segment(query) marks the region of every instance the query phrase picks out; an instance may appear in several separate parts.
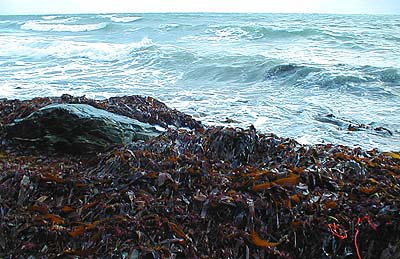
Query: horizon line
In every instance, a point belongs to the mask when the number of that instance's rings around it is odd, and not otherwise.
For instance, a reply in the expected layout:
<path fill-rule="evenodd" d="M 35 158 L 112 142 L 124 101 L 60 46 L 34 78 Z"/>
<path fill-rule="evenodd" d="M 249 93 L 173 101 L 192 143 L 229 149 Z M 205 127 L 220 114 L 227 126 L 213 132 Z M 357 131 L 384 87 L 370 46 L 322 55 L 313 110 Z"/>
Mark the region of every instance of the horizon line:
<path fill-rule="evenodd" d="M 392 15 L 396 16 L 400 15 L 400 14 L 396 13 L 383 12 L 381 13 L 372 13 L 368 12 L 360 13 L 356 13 L 348 12 L 350 13 L 343 12 L 339 13 L 331 12 L 242 12 L 238 11 L 232 12 L 226 11 L 207 11 L 205 12 L 187 11 L 172 12 L 166 11 L 143 11 L 141 12 L 75 12 L 71 13 L 67 12 L 45 13 L 29 13 L 25 12 L 21 13 L 1 13 L 0 11 L 0 16 L 28 16 L 43 15 L 47 16 L 56 15 L 82 15 L 99 14 L 103 15 L 104 14 L 160 14 L 300 14 L 321 15 L 325 14 L 338 15 Z"/>

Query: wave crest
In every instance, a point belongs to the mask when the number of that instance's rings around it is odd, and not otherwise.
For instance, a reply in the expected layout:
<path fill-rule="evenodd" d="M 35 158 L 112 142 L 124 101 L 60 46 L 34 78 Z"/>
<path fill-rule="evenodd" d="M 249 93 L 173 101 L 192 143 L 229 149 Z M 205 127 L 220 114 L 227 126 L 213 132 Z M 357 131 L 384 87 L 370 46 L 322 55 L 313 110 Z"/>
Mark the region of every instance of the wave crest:
<path fill-rule="evenodd" d="M 42 16 L 42 19 L 47 20 L 53 20 L 59 16 Z"/>
<path fill-rule="evenodd" d="M 28 39 L 19 39 L 14 37 L 0 38 L 0 57 L 5 51 L 8 56 L 21 57 L 43 58 L 52 57 L 65 59 L 78 58 L 99 61 L 109 61 L 124 60 L 130 58 L 131 53 L 135 51 L 145 49 L 155 45 L 152 40 L 146 37 L 140 41 L 127 44 L 81 42 L 64 40 L 45 42 L 38 42 L 36 38 Z"/>
<path fill-rule="evenodd" d="M 384 69 L 376 73 L 382 82 L 390 83 L 394 83 L 398 84 L 400 81 L 400 71 L 394 68 L 387 68 L 389 69 Z"/>
<path fill-rule="evenodd" d="M 117 23 L 128 23 L 136 21 L 143 19 L 143 17 L 132 16 L 122 17 L 118 17 L 112 16 L 111 15 L 110 20 Z"/>
<path fill-rule="evenodd" d="M 214 35 L 208 39 L 220 40 L 219 39 L 241 40 L 239 39 L 253 40 L 266 39 L 277 38 L 300 37 L 306 37 L 311 36 L 318 35 L 322 33 L 322 31 L 317 29 L 303 28 L 302 29 L 286 28 L 288 29 L 268 27 L 259 25 L 233 26 L 209 26 L 205 33 Z"/>
<path fill-rule="evenodd" d="M 106 28 L 106 27 L 110 24 L 105 22 L 92 24 L 87 24 L 83 25 L 79 24 L 70 24 L 39 22 L 33 21 L 29 21 L 21 25 L 21 29 L 26 30 L 37 31 L 44 32 L 42 31 L 64 32 L 83 32 L 99 30 Z"/>

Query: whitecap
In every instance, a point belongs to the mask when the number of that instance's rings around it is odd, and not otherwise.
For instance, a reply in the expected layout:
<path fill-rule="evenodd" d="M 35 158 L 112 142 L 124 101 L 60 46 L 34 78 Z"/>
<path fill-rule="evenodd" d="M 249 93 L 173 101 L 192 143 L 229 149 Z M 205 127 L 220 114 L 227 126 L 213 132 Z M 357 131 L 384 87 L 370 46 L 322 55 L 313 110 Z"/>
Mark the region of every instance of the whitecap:
<path fill-rule="evenodd" d="M 110 16 L 111 21 L 118 23 L 127 23 L 139 20 L 140 20 L 144 17 L 129 16 L 125 17 L 116 17 L 112 16 L 111 18 Z"/>
<path fill-rule="evenodd" d="M 45 16 L 41 17 L 42 19 L 47 20 L 52 20 L 58 17 L 56 16 Z"/>
<path fill-rule="evenodd" d="M 133 51 L 147 48 L 154 45 L 151 39 L 144 37 L 141 41 L 125 44 L 96 42 L 98 43 L 88 42 L 63 40 L 53 41 L 45 41 L 35 38 L 24 39 L 16 37 L 0 37 L 0 56 L 27 57 L 35 58 L 52 57 L 65 59 L 78 58 L 100 61 L 113 61 L 127 59 Z"/>
<path fill-rule="evenodd" d="M 146 37 L 138 42 L 134 42 L 127 44 L 105 43 L 74 42 L 66 41 L 57 43 L 45 49 L 43 54 L 48 53 L 48 54 L 63 58 L 82 58 L 99 61 L 112 61 L 121 60 L 127 58 L 132 51 L 137 50 L 151 46 L 154 43 Z"/>
<path fill-rule="evenodd" d="M 75 25 L 69 25 L 57 23 L 44 23 L 32 21 L 29 21 L 21 25 L 21 29 L 25 30 L 40 31 L 66 32 L 80 32 L 93 31 L 103 29 L 107 27 L 108 23 L 103 22 L 103 23 L 90 24 L 80 25 L 79 24 Z"/>
<path fill-rule="evenodd" d="M 29 21 L 32 22 L 43 24 L 64 24 L 74 22 L 78 20 L 76 17 L 63 18 L 59 17 L 55 17 L 55 18 L 51 20 L 33 21 Z"/>
<path fill-rule="evenodd" d="M 231 39 L 235 39 L 237 40 L 247 35 L 249 33 L 240 28 L 230 27 L 227 28 L 219 29 L 215 31 L 215 35 L 218 37 Z"/>

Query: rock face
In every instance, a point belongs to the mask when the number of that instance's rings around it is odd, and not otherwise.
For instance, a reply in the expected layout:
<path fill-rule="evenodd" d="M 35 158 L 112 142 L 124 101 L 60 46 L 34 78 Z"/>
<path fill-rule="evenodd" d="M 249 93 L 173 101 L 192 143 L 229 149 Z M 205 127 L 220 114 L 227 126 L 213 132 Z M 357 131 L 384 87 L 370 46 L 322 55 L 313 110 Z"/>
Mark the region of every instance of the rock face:
<path fill-rule="evenodd" d="M 46 106 L 22 119 L 18 119 L 6 126 L 7 137 L 13 140 L 40 148 L 71 153 L 83 153 L 100 151 L 114 144 L 125 144 L 137 140 L 145 140 L 159 135 L 161 132 L 151 125 L 125 116 L 119 115 L 84 104 L 55 104 Z"/>

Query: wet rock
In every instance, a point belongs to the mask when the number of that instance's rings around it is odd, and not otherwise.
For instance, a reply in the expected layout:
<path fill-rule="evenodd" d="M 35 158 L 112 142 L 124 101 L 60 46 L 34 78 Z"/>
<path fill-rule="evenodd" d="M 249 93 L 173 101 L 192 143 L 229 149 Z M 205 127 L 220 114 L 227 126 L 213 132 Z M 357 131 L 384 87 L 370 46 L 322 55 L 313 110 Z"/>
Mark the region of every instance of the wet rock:
<path fill-rule="evenodd" d="M 372 123 L 367 125 L 349 120 L 344 118 L 336 117 L 336 116 L 332 114 L 327 114 L 329 115 L 321 116 L 317 116 L 315 119 L 321 122 L 326 123 L 328 123 L 337 126 L 342 129 L 345 130 L 353 132 L 356 131 L 373 131 L 376 133 L 384 135 L 388 135 L 392 136 L 393 132 L 390 130 L 382 126 L 376 127 L 373 126 Z"/>
<path fill-rule="evenodd" d="M 77 153 L 101 151 L 114 144 L 125 144 L 137 140 L 146 140 L 152 137 L 158 136 L 161 132 L 153 126 L 125 116 L 119 115 L 85 104 L 52 104 L 44 107 L 24 118 L 15 120 L 13 123 L 6 125 L 7 137 L 15 141 L 37 147 L 52 150 L 73 153 Z"/>

